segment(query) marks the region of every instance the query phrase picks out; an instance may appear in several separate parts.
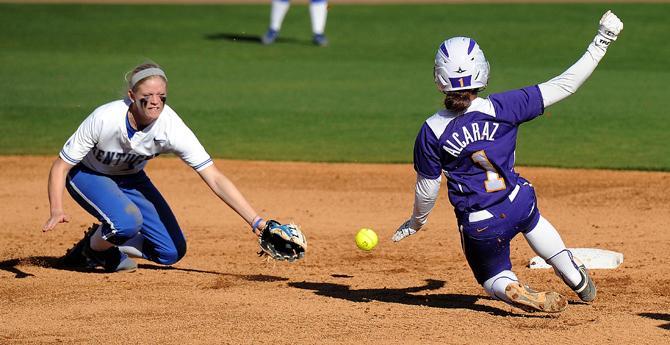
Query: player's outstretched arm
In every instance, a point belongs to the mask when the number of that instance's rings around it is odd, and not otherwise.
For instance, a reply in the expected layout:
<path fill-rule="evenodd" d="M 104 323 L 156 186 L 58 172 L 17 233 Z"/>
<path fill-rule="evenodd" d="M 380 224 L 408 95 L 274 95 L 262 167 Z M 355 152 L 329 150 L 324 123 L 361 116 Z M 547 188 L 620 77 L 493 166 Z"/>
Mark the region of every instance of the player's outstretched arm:
<path fill-rule="evenodd" d="M 259 237 L 260 255 L 267 255 L 276 260 L 286 260 L 291 262 L 303 258 L 307 247 L 307 241 L 299 226 L 295 224 L 282 224 L 274 220 L 265 220 L 259 216 L 231 181 L 213 165 L 199 172 L 202 178 L 217 196 L 235 211 L 252 227 L 252 231 Z"/>
<path fill-rule="evenodd" d="M 245 220 L 249 224 L 256 235 L 260 235 L 260 229 L 264 229 L 266 225 L 266 221 L 259 217 L 256 212 L 232 182 L 213 164 L 199 172 L 200 176 L 215 194 Z"/>
<path fill-rule="evenodd" d="M 540 89 L 543 99 L 545 108 L 558 102 L 564 99 L 575 92 L 586 80 L 589 77 L 605 54 L 610 44 L 616 40 L 623 27 L 623 23 L 612 11 L 607 11 L 600 19 L 599 26 L 595 37 L 588 47 L 584 55 L 574 64 L 570 68 L 560 75 L 544 83 L 538 85 Z"/>
<path fill-rule="evenodd" d="M 48 231 L 53 229 L 60 223 L 69 222 L 69 216 L 64 212 L 63 203 L 63 197 L 65 186 L 66 177 L 73 165 L 67 163 L 59 157 L 54 162 L 50 170 L 48 184 L 48 194 L 50 206 L 50 217 L 44 225 L 42 231 Z"/>
<path fill-rule="evenodd" d="M 415 187 L 415 198 L 412 216 L 409 219 L 399 226 L 392 237 L 392 241 L 398 242 L 407 237 L 414 234 L 421 229 L 426 222 L 428 217 L 434 206 L 439 193 L 440 184 L 441 180 L 441 176 L 436 179 L 428 179 L 418 174 Z"/>

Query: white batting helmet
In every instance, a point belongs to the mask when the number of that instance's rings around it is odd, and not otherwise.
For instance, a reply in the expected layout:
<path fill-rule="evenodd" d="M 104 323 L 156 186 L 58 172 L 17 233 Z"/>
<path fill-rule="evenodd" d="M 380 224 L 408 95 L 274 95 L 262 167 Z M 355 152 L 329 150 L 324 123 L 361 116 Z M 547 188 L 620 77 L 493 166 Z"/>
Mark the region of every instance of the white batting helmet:
<path fill-rule="evenodd" d="M 482 51 L 476 41 L 467 37 L 454 37 L 442 42 L 437 51 L 435 59 L 434 72 L 435 83 L 440 91 L 444 93 L 452 91 L 483 88 L 487 85 L 489 72 L 489 65 Z"/>

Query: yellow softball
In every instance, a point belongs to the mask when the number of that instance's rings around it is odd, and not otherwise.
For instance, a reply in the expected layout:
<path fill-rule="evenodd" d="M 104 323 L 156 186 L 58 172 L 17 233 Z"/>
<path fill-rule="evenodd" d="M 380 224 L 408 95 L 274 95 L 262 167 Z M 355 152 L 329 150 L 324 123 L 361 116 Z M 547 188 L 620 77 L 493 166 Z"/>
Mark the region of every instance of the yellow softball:
<path fill-rule="evenodd" d="M 378 243 L 378 237 L 376 233 L 371 229 L 367 228 L 363 228 L 358 231 L 355 237 L 356 244 L 358 248 L 365 251 L 369 251 L 373 249 Z"/>

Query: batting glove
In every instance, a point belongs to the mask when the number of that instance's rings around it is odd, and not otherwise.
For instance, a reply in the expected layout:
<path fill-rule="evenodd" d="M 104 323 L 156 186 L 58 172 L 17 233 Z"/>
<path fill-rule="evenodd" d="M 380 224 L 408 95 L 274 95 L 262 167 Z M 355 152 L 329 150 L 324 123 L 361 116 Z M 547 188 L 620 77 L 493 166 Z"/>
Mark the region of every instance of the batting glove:
<path fill-rule="evenodd" d="M 594 40 L 595 45 L 601 48 L 606 49 L 612 41 L 616 40 L 618 35 L 623 28 L 623 23 L 615 14 L 608 10 L 601 18 L 599 24 L 599 28 L 596 36 Z"/>
<path fill-rule="evenodd" d="M 407 237 L 416 233 L 418 231 L 410 227 L 410 220 L 408 220 L 402 224 L 396 231 L 393 236 L 392 239 L 394 242 L 398 242 Z"/>

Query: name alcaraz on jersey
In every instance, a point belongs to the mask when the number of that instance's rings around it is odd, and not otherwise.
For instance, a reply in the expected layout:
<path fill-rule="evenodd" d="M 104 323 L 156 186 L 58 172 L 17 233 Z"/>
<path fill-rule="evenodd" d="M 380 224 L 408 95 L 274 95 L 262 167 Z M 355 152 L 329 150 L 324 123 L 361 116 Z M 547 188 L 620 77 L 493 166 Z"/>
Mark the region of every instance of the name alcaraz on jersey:
<path fill-rule="evenodd" d="M 119 165 L 128 165 L 128 169 L 133 169 L 137 165 L 143 162 L 151 159 L 159 155 L 159 153 L 148 156 L 129 153 L 106 151 L 101 150 L 96 147 L 93 147 L 92 152 L 93 157 L 102 164 L 118 166 Z"/>
<path fill-rule="evenodd" d="M 484 140 L 489 141 L 495 141 L 495 135 L 499 127 L 499 123 L 485 121 L 480 122 L 474 122 L 453 131 L 447 135 L 447 139 L 443 145 L 443 149 L 456 158 L 466 146 L 473 142 Z"/>

